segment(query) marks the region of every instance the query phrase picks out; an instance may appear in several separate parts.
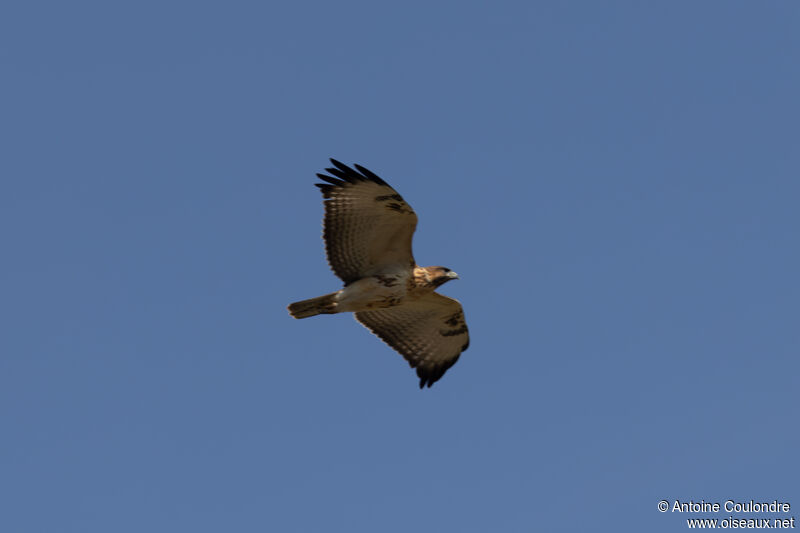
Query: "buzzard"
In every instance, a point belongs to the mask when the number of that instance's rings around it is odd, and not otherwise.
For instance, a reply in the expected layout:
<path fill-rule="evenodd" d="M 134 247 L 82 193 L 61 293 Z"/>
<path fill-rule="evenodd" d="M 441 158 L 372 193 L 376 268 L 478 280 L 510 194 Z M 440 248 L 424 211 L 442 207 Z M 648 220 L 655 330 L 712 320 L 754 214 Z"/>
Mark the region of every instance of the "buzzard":
<path fill-rule="evenodd" d="M 291 316 L 300 319 L 322 314 L 354 312 L 357 320 L 403 356 L 417 373 L 420 388 L 433 385 L 456 361 L 470 343 L 461 303 L 433 291 L 459 275 L 443 266 L 420 267 L 416 264 L 412 252 L 412 239 L 417 223 L 417 215 L 398 193 L 382 179 L 366 168 L 355 164 L 355 170 L 331 158 L 332 167 L 325 170 L 331 175 L 316 174 L 324 183 L 316 184 L 322 191 L 325 209 L 323 238 L 330 267 L 344 283 L 343 289 L 326 295 L 289 304 L 288 309 Z"/>

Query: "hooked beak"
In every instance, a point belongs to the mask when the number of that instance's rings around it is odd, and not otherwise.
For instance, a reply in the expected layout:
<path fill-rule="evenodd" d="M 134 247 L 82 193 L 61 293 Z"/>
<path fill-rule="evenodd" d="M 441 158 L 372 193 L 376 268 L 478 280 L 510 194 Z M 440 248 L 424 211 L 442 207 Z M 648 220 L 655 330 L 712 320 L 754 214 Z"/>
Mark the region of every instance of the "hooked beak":
<path fill-rule="evenodd" d="M 447 273 L 447 276 L 451 279 L 460 279 L 457 273 L 452 271 L 451 271 Z"/>

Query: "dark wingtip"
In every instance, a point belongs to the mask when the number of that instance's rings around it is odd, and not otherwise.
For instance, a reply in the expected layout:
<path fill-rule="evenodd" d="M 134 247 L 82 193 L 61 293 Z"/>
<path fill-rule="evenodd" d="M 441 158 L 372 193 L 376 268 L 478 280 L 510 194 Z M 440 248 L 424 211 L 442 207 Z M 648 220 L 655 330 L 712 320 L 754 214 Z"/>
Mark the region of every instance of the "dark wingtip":
<path fill-rule="evenodd" d="M 322 180 L 330 184 L 335 185 L 341 185 L 342 181 L 338 179 L 325 175 L 326 174 L 316 173 L 317 177 Z"/>
<path fill-rule="evenodd" d="M 346 171 L 351 170 L 348 166 L 333 158 L 329 158 L 329 160 L 333 165 L 341 170 Z"/>
<path fill-rule="evenodd" d="M 358 164 L 354 164 L 354 166 L 360 173 L 376 183 L 383 185 L 388 185 L 384 180 L 368 169 Z"/>
<path fill-rule="evenodd" d="M 327 182 L 341 187 L 345 182 L 353 184 L 362 181 L 371 181 L 380 185 L 388 185 L 384 180 L 371 171 L 360 165 L 354 164 L 355 169 L 348 166 L 333 158 L 328 158 L 333 166 L 324 170 L 336 178 L 317 173 L 317 176 Z"/>
<path fill-rule="evenodd" d="M 431 380 L 429 376 L 427 376 L 420 379 L 419 387 L 422 391 L 425 387 L 429 388 L 438 380 L 436 379 L 432 379 Z"/>
<path fill-rule="evenodd" d="M 437 381 L 442 377 L 443 373 L 439 374 L 438 372 L 423 371 L 421 367 L 417 367 L 417 374 L 420 379 L 419 387 L 422 389 L 427 386 L 429 388 Z"/>

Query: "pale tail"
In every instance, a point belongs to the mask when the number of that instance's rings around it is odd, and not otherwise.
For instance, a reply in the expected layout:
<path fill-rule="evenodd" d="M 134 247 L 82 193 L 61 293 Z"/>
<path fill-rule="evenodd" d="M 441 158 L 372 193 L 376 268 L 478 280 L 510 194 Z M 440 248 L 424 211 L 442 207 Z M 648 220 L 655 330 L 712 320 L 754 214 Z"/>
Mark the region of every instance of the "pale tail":
<path fill-rule="evenodd" d="M 306 318 L 320 314 L 328 314 L 335 313 L 336 303 L 335 297 L 339 292 L 335 292 L 326 295 L 305 300 L 292 303 L 288 306 L 289 313 L 295 318 L 299 319 Z"/>

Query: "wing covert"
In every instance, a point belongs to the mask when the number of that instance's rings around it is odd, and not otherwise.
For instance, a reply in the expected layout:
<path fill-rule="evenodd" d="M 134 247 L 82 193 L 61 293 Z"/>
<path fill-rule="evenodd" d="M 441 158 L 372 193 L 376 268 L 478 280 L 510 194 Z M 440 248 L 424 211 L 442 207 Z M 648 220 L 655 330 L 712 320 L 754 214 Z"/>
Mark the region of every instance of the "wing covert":
<path fill-rule="evenodd" d="M 415 264 L 412 251 L 412 240 L 418 219 L 413 210 L 395 190 L 379 177 L 361 165 L 355 165 L 355 170 L 331 158 L 332 167 L 325 170 L 332 175 L 316 174 L 324 183 L 315 185 L 322 190 L 325 209 L 323 239 L 324 237 L 328 261 L 335 274 L 347 284 L 388 267 L 399 266 L 412 268 Z"/>
<path fill-rule="evenodd" d="M 404 357 L 412 368 L 416 368 L 420 383 L 420 388 L 429 387 L 443 376 L 446 371 L 456 363 L 461 353 L 469 347 L 469 335 L 461 304 L 456 300 L 433 292 L 415 301 L 388 308 L 354 313 L 356 319 Z"/>

